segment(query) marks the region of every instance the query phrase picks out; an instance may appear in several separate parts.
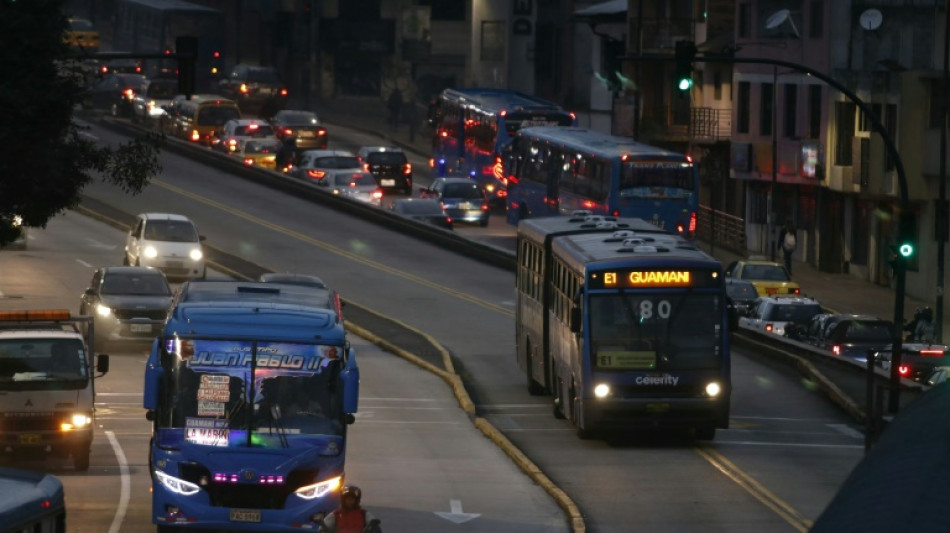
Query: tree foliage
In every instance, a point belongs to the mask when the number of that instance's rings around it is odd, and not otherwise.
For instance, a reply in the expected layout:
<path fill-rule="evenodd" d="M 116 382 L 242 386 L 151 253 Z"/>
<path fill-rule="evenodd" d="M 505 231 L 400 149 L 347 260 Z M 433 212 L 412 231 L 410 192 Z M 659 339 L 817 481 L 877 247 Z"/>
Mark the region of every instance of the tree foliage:
<path fill-rule="evenodd" d="M 0 50 L 0 190 L 0 245 L 10 242 L 17 234 L 9 227 L 11 215 L 19 214 L 26 226 L 44 227 L 52 217 L 79 203 L 81 191 L 96 178 L 118 186 L 130 194 L 138 194 L 161 170 L 158 161 L 158 139 L 148 136 L 111 147 L 99 145 L 83 134 L 85 128 L 73 121 L 73 110 L 82 102 L 85 89 L 85 78 L 78 60 L 72 58 L 62 36 L 67 22 L 62 10 L 64 0 L 0 0 L 0 30 L 4 43 Z"/>

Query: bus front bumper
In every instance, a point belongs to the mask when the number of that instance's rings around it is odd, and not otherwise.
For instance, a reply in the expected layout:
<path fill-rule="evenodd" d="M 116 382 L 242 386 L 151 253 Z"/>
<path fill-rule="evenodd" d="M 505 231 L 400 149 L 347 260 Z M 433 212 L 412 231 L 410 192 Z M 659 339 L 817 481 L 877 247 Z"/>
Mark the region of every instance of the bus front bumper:
<path fill-rule="evenodd" d="M 605 398 L 585 398 L 583 410 L 583 426 L 588 429 L 650 429 L 728 428 L 729 416 L 729 396 L 713 398 L 627 398 L 623 399 Z"/>

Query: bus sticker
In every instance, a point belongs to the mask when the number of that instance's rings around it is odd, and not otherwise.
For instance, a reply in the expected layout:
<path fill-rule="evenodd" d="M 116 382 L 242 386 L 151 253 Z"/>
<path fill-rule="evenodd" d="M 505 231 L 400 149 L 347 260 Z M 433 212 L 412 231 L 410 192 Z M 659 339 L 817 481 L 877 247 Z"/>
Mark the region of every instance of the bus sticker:
<path fill-rule="evenodd" d="M 225 415 L 225 403 L 221 402 L 205 401 L 198 401 L 198 415 L 203 417 L 207 416 L 218 417 Z"/>
<path fill-rule="evenodd" d="M 656 351 L 633 351 L 611 350 L 599 350 L 597 353 L 597 366 L 601 368 L 636 369 L 649 369 L 651 370 L 656 368 Z"/>

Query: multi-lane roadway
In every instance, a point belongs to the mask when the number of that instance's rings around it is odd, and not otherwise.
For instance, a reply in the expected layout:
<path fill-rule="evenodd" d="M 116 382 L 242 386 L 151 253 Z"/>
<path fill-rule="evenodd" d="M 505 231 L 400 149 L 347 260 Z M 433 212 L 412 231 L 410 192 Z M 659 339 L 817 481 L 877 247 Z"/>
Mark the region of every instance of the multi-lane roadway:
<path fill-rule="evenodd" d="M 319 275 L 348 299 L 430 334 L 449 350 L 481 415 L 493 423 L 579 505 L 588 531 L 806 531 L 863 453 L 863 440 L 853 423 L 792 372 L 734 347 L 732 429 L 720 430 L 715 441 L 702 445 L 678 437 L 579 440 L 566 422 L 552 418 L 550 398 L 529 396 L 514 358 L 513 275 L 353 216 L 262 186 L 171 153 L 162 156 L 164 172 L 144 193 L 132 197 L 105 185 L 91 186 L 87 195 L 127 212 L 172 211 L 194 219 L 210 244 L 276 271 L 299 271 Z M 347 475 L 366 489 L 366 502 L 392 531 L 563 531 L 568 524 L 553 500 L 474 430 L 441 381 L 357 340 L 364 367 L 362 413 L 354 427 Z M 66 478 L 70 531 L 129 531 L 149 531 L 148 476 L 144 466 L 149 428 L 138 405 L 144 348 L 127 347 L 113 359 L 113 370 L 100 384 L 100 428 L 89 474 L 53 470 Z M 2 308 L 76 303 L 95 266 L 121 261 L 122 232 L 72 213 L 53 221 L 47 230 L 33 230 L 27 252 L 0 251 Z M 463 228 L 465 235 L 510 245 L 511 231 L 498 216 L 488 228 Z M 334 131 L 335 148 L 352 149 L 379 140 L 339 126 Z M 118 134 L 93 124 L 87 133 L 105 144 L 119 141 Z M 457 526 L 434 511 L 465 516 L 480 515 Z M 76 517 L 87 517 L 99 526 L 86 530 Z M 424 160 L 415 157 L 414 169 L 425 169 Z"/>

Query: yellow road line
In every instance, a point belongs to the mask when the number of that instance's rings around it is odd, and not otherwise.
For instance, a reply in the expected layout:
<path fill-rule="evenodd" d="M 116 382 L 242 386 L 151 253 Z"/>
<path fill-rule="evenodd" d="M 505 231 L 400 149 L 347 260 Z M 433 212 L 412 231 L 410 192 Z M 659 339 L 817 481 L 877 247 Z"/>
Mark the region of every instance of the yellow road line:
<path fill-rule="evenodd" d="M 318 248 L 387 273 L 441 292 L 506 316 L 514 317 L 514 312 L 507 308 L 447 287 L 429 281 L 423 278 L 404 271 L 392 268 L 385 264 L 310 237 L 306 235 L 235 209 L 225 204 L 215 201 L 160 180 L 153 180 L 151 183 L 191 199 L 195 201 L 221 210 L 259 225 L 294 238 Z"/>
<path fill-rule="evenodd" d="M 779 516 L 797 530 L 803 533 L 807 533 L 812 525 L 812 521 L 806 518 L 795 509 L 742 470 L 717 451 L 707 447 L 698 447 L 694 450 L 708 462 L 736 484 Z"/>

